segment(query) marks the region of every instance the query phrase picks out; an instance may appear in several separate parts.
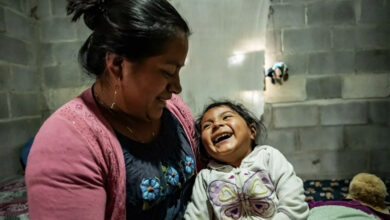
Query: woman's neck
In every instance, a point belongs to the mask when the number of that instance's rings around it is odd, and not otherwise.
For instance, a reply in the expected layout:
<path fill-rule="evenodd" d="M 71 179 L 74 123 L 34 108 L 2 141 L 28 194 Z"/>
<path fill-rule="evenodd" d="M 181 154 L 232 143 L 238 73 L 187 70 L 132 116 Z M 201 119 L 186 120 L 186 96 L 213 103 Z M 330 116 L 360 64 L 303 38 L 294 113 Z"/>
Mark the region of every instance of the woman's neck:
<path fill-rule="evenodd" d="M 113 105 L 114 100 L 114 96 L 115 90 L 108 85 L 102 83 L 102 81 L 97 80 L 92 89 L 93 94 L 98 106 L 102 113 L 105 118 L 113 128 L 115 130 L 125 136 L 137 142 L 146 143 L 150 142 L 155 139 L 155 138 L 159 132 L 161 124 L 161 119 L 155 120 L 146 120 L 138 118 L 121 110 L 117 105 Z"/>

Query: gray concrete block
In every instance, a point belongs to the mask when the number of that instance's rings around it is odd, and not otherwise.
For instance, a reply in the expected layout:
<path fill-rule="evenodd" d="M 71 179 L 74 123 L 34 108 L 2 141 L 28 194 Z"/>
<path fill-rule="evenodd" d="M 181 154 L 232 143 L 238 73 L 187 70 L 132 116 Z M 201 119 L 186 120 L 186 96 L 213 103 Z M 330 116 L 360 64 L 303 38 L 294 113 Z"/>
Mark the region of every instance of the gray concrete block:
<path fill-rule="evenodd" d="M 296 144 L 296 138 L 295 131 L 290 129 L 283 129 L 279 130 L 268 130 L 267 134 L 267 138 L 265 142 L 266 145 L 269 145 L 274 147 L 280 151 L 284 154 L 296 152 L 297 149 Z"/>
<path fill-rule="evenodd" d="M 322 127 L 317 127 L 303 128 L 299 129 L 299 137 L 301 148 L 304 152 L 307 152 L 315 150 L 338 150 L 343 148 L 343 127 L 324 126 Z"/>
<path fill-rule="evenodd" d="M 264 100 L 267 103 L 274 103 L 293 102 L 302 101 L 306 100 L 306 92 L 305 87 L 306 81 L 306 77 L 302 75 L 295 76 L 291 75 L 288 80 L 281 85 L 278 83 L 272 84 L 270 77 L 266 77 L 265 82 L 265 90 L 263 94 Z"/>
<path fill-rule="evenodd" d="M 48 88 L 57 88 L 72 87 L 76 87 L 80 85 L 81 70 L 79 68 L 77 63 L 73 63 L 69 64 L 70 63 L 62 65 L 52 67 L 48 67 L 44 68 L 44 85 Z"/>
<path fill-rule="evenodd" d="M 1 92 L 0 95 L 0 118 L 8 118 L 9 116 L 8 104 L 8 100 L 7 93 L 3 92 Z"/>
<path fill-rule="evenodd" d="M 37 93 L 27 93 L 25 94 L 10 94 L 11 111 L 12 117 L 33 116 L 40 116 L 41 104 L 41 96 Z"/>
<path fill-rule="evenodd" d="M 323 76 L 325 77 L 313 78 L 308 78 L 306 82 L 306 92 L 308 100 L 319 99 L 341 98 L 341 87 L 342 83 L 341 81 L 342 79 L 338 76 Z"/>
<path fill-rule="evenodd" d="M 0 60 L 1 60 L 13 63 L 26 65 L 30 62 L 31 54 L 31 53 L 28 49 L 28 48 L 27 44 L 20 40 L 11 38 L 6 36 L 0 35 Z"/>
<path fill-rule="evenodd" d="M 270 10 L 273 10 L 273 13 L 268 20 L 268 27 L 274 29 L 282 28 L 287 27 L 301 27 L 305 25 L 305 6 L 302 4 L 284 4 L 282 5 L 275 5 L 271 6 Z"/>
<path fill-rule="evenodd" d="M 66 16 L 66 9 L 67 1 L 65 1 L 51 0 L 51 6 L 52 12 L 54 16 Z"/>
<path fill-rule="evenodd" d="M 65 42 L 53 44 L 53 50 L 52 50 L 55 61 L 59 64 L 66 62 L 72 62 L 76 63 L 78 62 L 77 58 L 78 56 L 78 52 L 82 44 L 81 42 L 77 41 L 73 42 Z"/>
<path fill-rule="evenodd" d="M 390 74 L 386 73 L 382 73 L 380 74 L 356 74 L 347 75 L 343 77 L 342 93 L 342 97 L 347 99 L 354 98 L 354 99 L 359 98 L 371 98 L 388 97 L 390 94 Z"/>
<path fill-rule="evenodd" d="M 367 125 L 365 126 L 349 126 L 345 128 L 345 141 L 348 148 L 355 149 L 364 149 L 379 150 L 383 150 L 390 149 L 390 128 L 386 126 L 377 126 Z"/>
<path fill-rule="evenodd" d="M 96 76 L 92 75 L 79 71 L 81 75 L 81 83 L 80 85 L 89 87 L 95 82 L 96 78 Z"/>
<path fill-rule="evenodd" d="M 41 84 L 40 79 L 36 70 L 37 69 L 26 68 L 18 66 L 13 66 L 11 70 L 12 70 L 13 80 L 13 88 L 17 91 L 38 91 L 40 90 Z"/>
<path fill-rule="evenodd" d="M 67 41 L 71 40 L 75 40 L 77 39 L 76 30 L 74 23 L 71 23 L 70 18 L 67 17 L 63 18 L 56 17 L 51 19 L 42 21 L 41 26 L 41 40 L 44 42 L 54 42 L 67 40 Z"/>
<path fill-rule="evenodd" d="M 338 125 L 359 124 L 363 124 L 367 123 L 368 119 L 368 106 L 366 102 L 345 102 L 341 103 L 331 104 L 320 105 L 320 117 L 322 125 Z"/>
<path fill-rule="evenodd" d="M 281 57 L 280 61 L 282 61 L 286 63 L 288 67 L 290 75 L 296 75 L 305 74 L 307 73 L 309 56 L 308 54 L 298 54 L 290 55 L 282 54 Z"/>
<path fill-rule="evenodd" d="M 369 72 L 367 73 L 376 72 L 389 72 L 390 70 L 390 50 L 369 50 L 367 51 L 357 51 L 356 54 L 356 68 L 358 72 Z"/>
<path fill-rule="evenodd" d="M 318 124 L 319 115 L 318 106 L 314 105 L 300 105 L 282 106 L 278 106 L 274 105 L 273 118 L 274 124 L 276 128 L 294 127 L 298 127 L 313 126 Z"/>
<path fill-rule="evenodd" d="M 355 73 L 355 53 L 351 51 L 341 51 L 339 52 L 317 53 L 310 54 L 309 58 L 308 67 L 308 71 L 310 75 L 323 74 L 346 73 Z"/>
<path fill-rule="evenodd" d="M 380 151 L 375 151 L 371 152 L 370 165 L 370 167 L 373 172 L 374 173 L 378 175 L 386 175 L 386 173 L 388 178 L 389 176 L 389 166 L 390 150 L 388 149 Z"/>
<path fill-rule="evenodd" d="M 92 31 L 83 23 L 85 22 L 78 22 L 74 25 L 76 25 L 77 39 L 84 42 L 89 36 L 90 35 Z"/>
<path fill-rule="evenodd" d="M 9 67 L 4 65 L 0 65 L 0 90 L 9 90 L 12 86 L 12 80 L 10 71 Z"/>
<path fill-rule="evenodd" d="M 6 30 L 5 19 L 4 14 L 4 10 L 1 6 L 0 8 L 0 32 L 4 32 Z"/>
<path fill-rule="evenodd" d="M 320 157 L 321 171 L 323 173 L 330 173 L 335 174 L 344 173 L 345 175 L 349 174 L 353 175 L 357 173 L 368 171 L 368 167 L 369 155 L 368 149 L 366 150 L 354 150 L 332 151 L 322 152 Z"/>
<path fill-rule="evenodd" d="M 304 3 L 314 1 L 312 0 L 282 0 L 283 3 Z"/>
<path fill-rule="evenodd" d="M 40 46 L 40 50 L 38 56 L 41 62 L 42 62 L 42 66 L 54 66 L 55 64 L 53 53 L 53 44 L 51 43 L 41 43 Z"/>
<path fill-rule="evenodd" d="M 51 11 L 51 1 L 49 0 L 39 0 L 36 6 L 37 8 L 37 12 L 36 10 L 37 17 L 41 19 L 42 18 L 46 18 L 50 16 L 51 16 L 52 12 Z"/>
<path fill-rule="evenodd" d="M 1 149 L 19 147 L 26 143 L 32 136 L 33 138 L 41 125 L 41 121 L 39 117 L 35 118 L 29 119 L 24 119 L 14 120 L 6 122 L 0 122 L 0 137 L 1 143 L 0 145 Z"/>
<path fill-rule="evenodd" d="M 25 41 L 32 42 L 35 40 L 33 34 L 33 30 L 34 26 L 33 25 L 32 20 L 30 20 L 26 17 L 20 15 L 10 10 L 4 10 L 7 34 L 8 36 L 13 37 L 24 40 Z"/>
<path fill-rule="evenodd" d="M 288 154 L 285 155 L 289 162 L 293 165 L 294 169 L 298 176 L 303 177 L 303 178 L 309 176 L 312 178 L 317 175 L 322 173 L 321 172 L 320 155 L 317 154 L 319 153 L 313 152 L 309 152 L 311 153 L 305 152 L 300 153 Z"/>
<path fill-rule="evenodd" d="M 362 0 L 361 5 L 361 14 L 359 22 L 362 23 L 370 23 L 379 24 L 377 23 L 385 24 L 390 22 L 390 12 L 389 14 L 390 9 L 390 5 L 388 1 L 378 0 Z"/>
<path fill-rule="evenodd" d="M 384 26 L 366 27 L 362 27 L 357 29 L 356 32 L 356 44 L 358 48 L 363 49 L 375 49 L 390 48 L 390 25 L 382 25 Z"/>
<path fill-rule="evenodd" d="M 387 124 L 389 116 L 390 116 L 390 101 L 388 100 L 382 100 L 380 101 L 370 101 L 369 104 L 369 120 L 371 123 L 378 124 Z"/>
<path fill-rule="evenodd" d="M 332 31 L 333 35 L 332 39 L 333 41 L 333 47 L 337 50 L 341 50 L 345 49 L 350 50 L 354 50 L 356 46 L 356 41 L 355 37 L 356 33 L 356 29 L 355 26 L 353 27 L 333 27 Z"/>
<path fill-rule="evenodd" d="M 307 28 L 305 29 L 301 29 L 285 30 L 283 33 L 283 46 L 284 52 L 301 54 L 306 52 L 310 52 L 329 51 L 331 47 L 330 29 L 322 28 Z"/>
<path fill-rule="evenodd" d="M 260 119 L 263 124 L 266 128 L 268 130 L 273 128 L 271 123 L 272 121 L 272 104 L 265 103 L 264 106 L 264 110 L 263 114 Z"/>
<path fill-rule="evenodd" d="M 356 17 L 355 13 L 355 9 L 357 2 L 352 0 L 338 0 L 336 1 L 319 1 L 313 2 L 308 4 L 307 9 L 307 19 L 309 25 L 329 25 L 350 24 L 354 24 Z"/>
<path fill-rule="evenodd" d="M 78 96 L 89 87 L 71 87 L 69 88 L 65 88 L 47 89 L 44 91 L 45 103 L 45 108 L 46 108 L 44 113 L 46 114 L 49 109 L 50 113 L 56 110 L 70 100 Z"/>
<path fill-rule="evenodd" d="M 13 9 L 18 11 L 23 12 L 23 8 L 22 6 L 23 0 L 0 0 L 0 4 L 5 5 L 3 6 L 7 6 Z"/>
<path fill-rule="evenodd" d="M 7 178 L 14 177 L 19 174 L 21 177 L 22 173 L 22 169 L 21 165 L 19 161 L 19 148 L 21 147 L 15 148 L 10 148 L 7 146 L 0 146 L 0 168 L 3 172 L 0 172 L 0 180 L 2 181 Z"/>
<path fill-rule="evenodd" d="M 281 31 L 279 30 L 273 29 L 275 30 L 267 30 L 266 35 L 265 49 L 267 53 L 277 52 L 281 52 L 282 48 L 281 35 Z"/>

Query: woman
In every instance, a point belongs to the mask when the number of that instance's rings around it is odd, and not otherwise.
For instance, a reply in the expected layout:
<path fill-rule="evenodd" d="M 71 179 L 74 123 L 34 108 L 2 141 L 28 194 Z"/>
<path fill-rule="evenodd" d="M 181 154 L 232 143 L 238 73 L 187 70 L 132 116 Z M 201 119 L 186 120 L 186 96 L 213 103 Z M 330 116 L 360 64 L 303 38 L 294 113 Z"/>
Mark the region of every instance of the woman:
<path fill-rule="evenodd" d="M 79 51 L 79 59 L 83 67 L 88 73 L 96 75 L 96 80 L 92 87 L 60 108 L 44 123 L 36 137 L 28 161 L 26 176 L 30 219 L 124 219 L 181 219 L 190 196 L 195 174 L 195 146 L 193 118 L 189 109 L 177 95 L 182 90 L 179 77 L 179 72 L 184 63 L 188 50 L 188 37 L 190 32 L 186 23 L 174 8 L 165 0 L 69 0 L 67 8 L 68 14 L 73 14 L 73 22 L 83 15 L 86 25 L 93 31 Z"/>

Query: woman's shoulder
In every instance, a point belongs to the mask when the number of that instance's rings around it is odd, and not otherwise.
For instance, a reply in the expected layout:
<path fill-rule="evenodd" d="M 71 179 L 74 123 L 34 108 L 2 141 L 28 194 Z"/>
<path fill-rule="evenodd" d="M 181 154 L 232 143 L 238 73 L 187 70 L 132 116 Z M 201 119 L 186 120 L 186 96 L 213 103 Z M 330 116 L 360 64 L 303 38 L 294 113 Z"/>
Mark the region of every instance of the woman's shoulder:
<path fill-rule="evenodd" d="M 44 122 L 37 135 L 37 136 L 41 136 L 45 134 L 44 136 L 52 135 L 54 131 L 58 131 L 57 138 L 63 137 L 67 137 L 69 135 L 75 138 L 81 138 L 87 141 L 90 139 L 96 139 L 95 136 L 103 136 L 103 133 L 107 135 L 112 132 L 102 132 L 104 130 L 108 130 L 111 128 L 107 126 L 103 118 L 99 115 L 98 111 L 97 106 L 95 107 L 91 101 L 92 96 L 89 88 L 77 97 L 69 101 L 62 106 L 58 109 Z"/>
<path fill-rule="evenodd" d="M 92 127 L 96 126 L 100 126 L 105 123 L 105 121 L 100 112 L 93 98 L 91 88 L 88 88 L 78 96 L 69 101 L 62 106 L 58 109 L 48 118 L 47 122 L 51 124 L 63 123 L 70 123 L 74 124 L 76 128 L 85 126 Z"/>
<path fill-rule="evenodd" d="M 171 99 L 167 102 L 167 109 L 171 112 L 177 117 L 180 119 L 178 120 L 182 119 L 188 121 L 188 120 L 193 121 L 194 119 L 191 109 L 187 106 L 187 104 L 183 101 L 179 95 L 173 94 Z"/>

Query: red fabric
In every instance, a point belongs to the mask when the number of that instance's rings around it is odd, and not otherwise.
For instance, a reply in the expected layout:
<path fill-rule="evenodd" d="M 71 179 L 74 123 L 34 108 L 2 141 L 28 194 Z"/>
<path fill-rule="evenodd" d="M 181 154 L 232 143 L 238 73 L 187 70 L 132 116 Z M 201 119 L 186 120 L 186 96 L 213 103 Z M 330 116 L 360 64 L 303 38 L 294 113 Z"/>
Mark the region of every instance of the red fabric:
<path fill-rule="evenodd" d="M 10 181 L 10 182 L 3 183 L 0 186 L 0 193 L 3 197 L 0 201 L 0 217 L 17 217 L 21 215 L 26 215 L 24 214 L 28 213 L 27 198 L 23 195 L 25 195 L 25 189 L 26 191 L 24 178 L 19 179 Z"/>
<path fill-rule="evenodd" d="M 117 220 L 126 218 L 125 170 L 123 154 L 120 144 L 115 135 L 114 131 L 101 114 L 92 96 L 92 90 L 88 89 L 79 96 L 66 104 L 54 113 L 43 125 L 36 136 L 28 159 L 26 171 L 26 181 L 28 197 L 30 220 L 59 219 L 75 219 L 91 220 L 106 219 Z M 167 108 L 177 117 L 182 124 L 195 153 L 195 130 L 192 115 L 189 109 L 178 96 L 174 96 L 167 104 Z"/>

